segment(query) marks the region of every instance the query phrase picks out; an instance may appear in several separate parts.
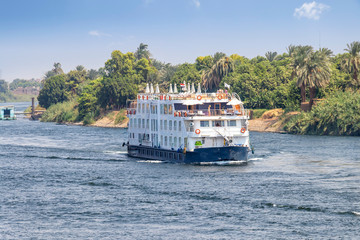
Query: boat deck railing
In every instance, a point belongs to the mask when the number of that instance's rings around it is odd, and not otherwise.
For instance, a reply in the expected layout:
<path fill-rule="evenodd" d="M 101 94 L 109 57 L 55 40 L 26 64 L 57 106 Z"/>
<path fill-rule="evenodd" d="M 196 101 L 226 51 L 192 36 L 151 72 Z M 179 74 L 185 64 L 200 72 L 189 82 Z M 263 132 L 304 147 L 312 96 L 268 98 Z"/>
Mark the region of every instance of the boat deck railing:
<path fill-rule="evenodd" d="M 243 116 L 248 118 L 250 113 L 249 109 L 244 109 L 240 111 L 228 109 L 224 110 L 225 109 L 212 109 L 208 110 L 178 110 L 172 111 L 164 115 L 172 115 L 172 114 L 176 117 L 185 117 L 204 116 Z M 135 115 L 137 111 L 136 108 L 127 108 L 127 114 L 130 115 Z M 155 115 L 157 114 L 152 114 Z"/>

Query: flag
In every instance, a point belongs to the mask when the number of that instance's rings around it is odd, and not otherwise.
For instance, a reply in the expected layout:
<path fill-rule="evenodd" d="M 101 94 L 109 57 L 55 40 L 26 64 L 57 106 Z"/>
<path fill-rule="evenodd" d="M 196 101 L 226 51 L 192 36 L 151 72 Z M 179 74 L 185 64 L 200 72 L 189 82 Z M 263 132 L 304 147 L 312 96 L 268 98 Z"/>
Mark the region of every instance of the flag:
<path fill-rule="evenodd" d="M 224 87 L 230 89 L 230 85 L 226 83 L 224 83 Z"/>

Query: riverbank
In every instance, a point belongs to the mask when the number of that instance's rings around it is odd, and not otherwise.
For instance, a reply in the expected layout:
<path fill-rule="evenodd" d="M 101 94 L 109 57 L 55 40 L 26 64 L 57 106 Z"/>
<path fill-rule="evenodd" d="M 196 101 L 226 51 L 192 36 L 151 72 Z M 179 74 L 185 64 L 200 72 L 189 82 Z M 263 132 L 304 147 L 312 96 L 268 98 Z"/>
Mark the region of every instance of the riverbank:
<path fill-rule="evenodd" d="M 249 131 L 258 132 L 266 132 L 283 133 L 287 133 L 284 129 L 285 124 L 287 123 L 289 119 L 295 115 L 299 114 L 299 112 L 292 112 L 286 113 L 281 109 L 275 109 L 264 112 L 260 118 L 253 119 L 249 120 Z"/>

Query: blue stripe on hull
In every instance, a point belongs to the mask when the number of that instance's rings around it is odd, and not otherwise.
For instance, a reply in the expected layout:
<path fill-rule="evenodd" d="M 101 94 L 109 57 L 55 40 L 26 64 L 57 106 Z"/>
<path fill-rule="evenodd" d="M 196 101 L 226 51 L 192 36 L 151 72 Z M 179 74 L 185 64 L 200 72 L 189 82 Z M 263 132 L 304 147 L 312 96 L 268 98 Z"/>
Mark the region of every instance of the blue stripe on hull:
<path fill-rule="evenodd" d="M 185 153 L 171 150 L 167 150 L 149 147 L 141 146 L 136 146 L 128 145 L 128 152 L 129 156 L 140 158 L 149 159 L 160 160 L 169 162 L 180 163 L 196 163 L 207 162 L 230 161 L 248 161 L 248 148 L 246 147 L 235 146 L 223 147 L 203 148 L 195 149 L 194 151 Z"/>

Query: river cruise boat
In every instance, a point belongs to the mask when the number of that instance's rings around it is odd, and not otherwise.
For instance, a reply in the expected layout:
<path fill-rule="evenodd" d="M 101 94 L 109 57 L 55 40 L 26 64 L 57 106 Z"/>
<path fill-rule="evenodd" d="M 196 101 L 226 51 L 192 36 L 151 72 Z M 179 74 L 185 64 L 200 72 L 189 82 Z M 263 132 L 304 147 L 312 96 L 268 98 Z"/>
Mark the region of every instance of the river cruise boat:
<path fill-rule="evenodd" d="M 15 112 L 15 107 L 13 106 L 0 106 L 0 120 L 14 120 L 16 119 Z"/>
<path fill-rule="evenodd" d="M 249 111 L 244 108 L 240 97 L 236 94 L 230 94 L 225 90 L 220 90 L 215 93 L 201 93 L 200 84 L 196 93 L 194 85 L 188 84 L 187 88 L 183 88 L 183 92 L 178 93 L 176 85 L 170 87 L 169 93 L 160 93 L 158 84 L 154 92 L 153 85 L 147 85 L 144 93 L 139 93 L 136 100 L 127 101 L 127 115 L 129 119 L 127 148 L 129 156 L 141 158 L 182 163 L 197 163 L 227 161 L 247 161 L 250 148 L 248 125 Z"/>

